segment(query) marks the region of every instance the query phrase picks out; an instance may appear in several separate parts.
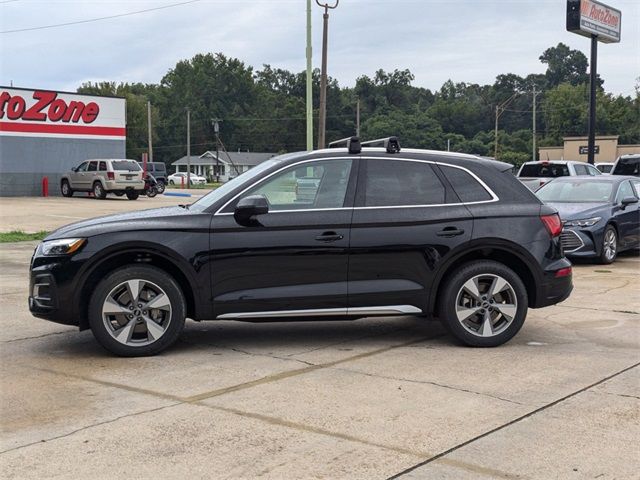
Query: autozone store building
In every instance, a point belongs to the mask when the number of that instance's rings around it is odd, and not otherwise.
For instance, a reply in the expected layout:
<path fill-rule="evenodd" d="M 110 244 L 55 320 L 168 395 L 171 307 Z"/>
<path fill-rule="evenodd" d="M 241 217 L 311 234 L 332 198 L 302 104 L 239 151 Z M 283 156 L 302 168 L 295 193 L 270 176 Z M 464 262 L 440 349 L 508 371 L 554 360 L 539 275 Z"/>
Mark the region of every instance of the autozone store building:
<path fill-rule="evenodd" d="M 126 158 L 126 104 L 124 98 L 87 95 L 63 92 L 6 87 L 0 87 L 0 196 L 18 196 L 41 195 L 43 178 L 47 176 L 50 194 L 59 195 L 59 184 L 61 175 L 88 158 Z"/>

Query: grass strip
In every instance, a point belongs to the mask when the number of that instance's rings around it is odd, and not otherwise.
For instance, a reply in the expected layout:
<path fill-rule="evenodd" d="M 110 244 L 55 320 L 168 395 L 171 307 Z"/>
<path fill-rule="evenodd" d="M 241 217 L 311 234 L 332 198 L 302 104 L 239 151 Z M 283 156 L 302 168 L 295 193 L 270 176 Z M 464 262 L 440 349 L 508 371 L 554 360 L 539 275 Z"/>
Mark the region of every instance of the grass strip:
<path fill-rule="evenodd" d="M 27 233 L 17 230 L 7 232 L 0 232 L 0 243 L 18 242 L 25 241 L 43 240 L 49 233 L 48 231 L 41 231 L 34 233 Z"/>

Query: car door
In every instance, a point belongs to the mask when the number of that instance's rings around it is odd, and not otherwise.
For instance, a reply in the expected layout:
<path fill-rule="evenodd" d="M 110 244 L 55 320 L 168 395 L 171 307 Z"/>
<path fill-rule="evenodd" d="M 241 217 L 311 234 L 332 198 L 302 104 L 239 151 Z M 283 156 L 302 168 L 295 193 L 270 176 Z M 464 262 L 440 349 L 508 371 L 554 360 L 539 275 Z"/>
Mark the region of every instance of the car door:
<path fill-rule="evenodd" d="M 90 161 L 87 168 L 87 171 L 83 179 L 83 188 L 87 189 L 91 189 L 94 183 L 97 179 L 98 165 L 98 161 Z"/>
<path fill-rule="evenodd" d="M 473 220 L 468 210 L 459 200 L 434 162 L 405 158 L 362 158 L 359 176 L 356 200 L 352 222 L 349 264 L 349 312 L 395 312 L 418 313 L 425 311 L 436 270 L 452 251 L 472 238 Z"/>
<path fill-rule="evenodd" d="M 86 189 L 87 182 L 86 180 L 87 170 L 89 163 L 87 160 L 78 166 L 75 171 L 72 171 L 69 175 L 71 182 L 71 187 L 76 190 L 82 190 Z"/>
<path fill-rule="evenodd" d="M 213 217 L 211 246 L 213 306 L 216 318 L 237 318 L 302 317 L 332 315 L 345 315 L 347 306 L 347 274 L 351 216 L 357 169 L 357 159 L 352 157 L 305 160 L 278 170 L 242 192 L 220 209 Z M 250 225 L 241 225 L 234 217 L 234 208 L 239 200 L 251 195 L 263 195 L 269 201 L 269 212 L 256 217 Z M 320 181 L 314 196 L 298 196 L 296 180 L 319 176 Z"/>
<path fill-rule="evenodd" d="M 619 240 L 624 248 L 630 248 L 639 244 L 640 228 L 640 217 L 639 204 L 637 203 L 624 206 L 621 203 L 624 198 L 632 197 L 636 197 L 635 193 L 630 180 L 626 180 L 620 183 L 614 202 L 614 217 L 617 223 Z"/>

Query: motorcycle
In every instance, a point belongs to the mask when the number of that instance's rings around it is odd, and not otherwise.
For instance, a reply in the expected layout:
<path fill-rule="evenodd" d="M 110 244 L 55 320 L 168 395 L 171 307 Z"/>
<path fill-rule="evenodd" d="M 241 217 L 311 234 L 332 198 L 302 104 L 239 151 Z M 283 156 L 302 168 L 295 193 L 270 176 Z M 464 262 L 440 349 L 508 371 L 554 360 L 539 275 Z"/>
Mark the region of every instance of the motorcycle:
<path fill-rule="evenodd" d="M 145 179 L 144 190 L 144 194 L 151 198 L 155 197 L 159 193 L 159 189 L 158 187 L 159 183 L 152 174 L 146 174 Z"/>

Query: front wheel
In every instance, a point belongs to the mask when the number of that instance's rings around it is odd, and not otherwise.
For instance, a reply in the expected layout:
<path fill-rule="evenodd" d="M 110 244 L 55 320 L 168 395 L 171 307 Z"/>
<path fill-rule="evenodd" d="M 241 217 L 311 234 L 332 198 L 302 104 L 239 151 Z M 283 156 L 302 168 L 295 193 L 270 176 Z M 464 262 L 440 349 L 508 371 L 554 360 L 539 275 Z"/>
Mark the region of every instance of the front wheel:
<path fill-rule="evenodd" d="M 523 282 L 515 272 L 503 264 L 494 261 L 482 260 L 465 264 L 452 274 L 446 281 L 438 307 L 438 316 L 445 326 L 458 340 L 467 345 L 478 347 L 495 347 L 507 342 L 519 331 L 525 320 L 528 309 L 528 296 Z"/>
<path fill-rule="evenodd" d="M 73 191 L 70 186 L 68 181 L 67 180 L 63 180 L 61 184 L 61 194 L 65 197 L 72 197 L 73 195 Z"/>
<path fill-rule="evenodd" d="M 139 193 L 135 191 L 128 191 L 127 190 L 126 195 L 129 200 L 137 200 L 139 196 Z"/>
<path fill-rule="evenodd" d="M 598 259 L 599 263 L 604 264 L 610 264 L 614 262 L 617 256 L 618 246 L 617 231 L 612 225 L 608 225 L 605 230 L 603 237 L 603 241 L 600 255 Z"/>
<path fill-rule="evenodd" d="M 160 269 L 150 266 L 129 266 L 116 270 L 109 274 L 99 283 L 90 299 L 89 310 L 89 323 L 96 340 L 109 351 L 117 355 L 130 357 L 154 355 L 169 347 L 177 340 L 184 326 L 186 314 L 186 304 L 182 290 L 172 277 Z"/>
<path fill-rule="evenodd" d="M 163 181 L 158 181 L 157 185 L 155 187 L 158 194 L 163 194 L 165 190 L 165 185 Z"/>

